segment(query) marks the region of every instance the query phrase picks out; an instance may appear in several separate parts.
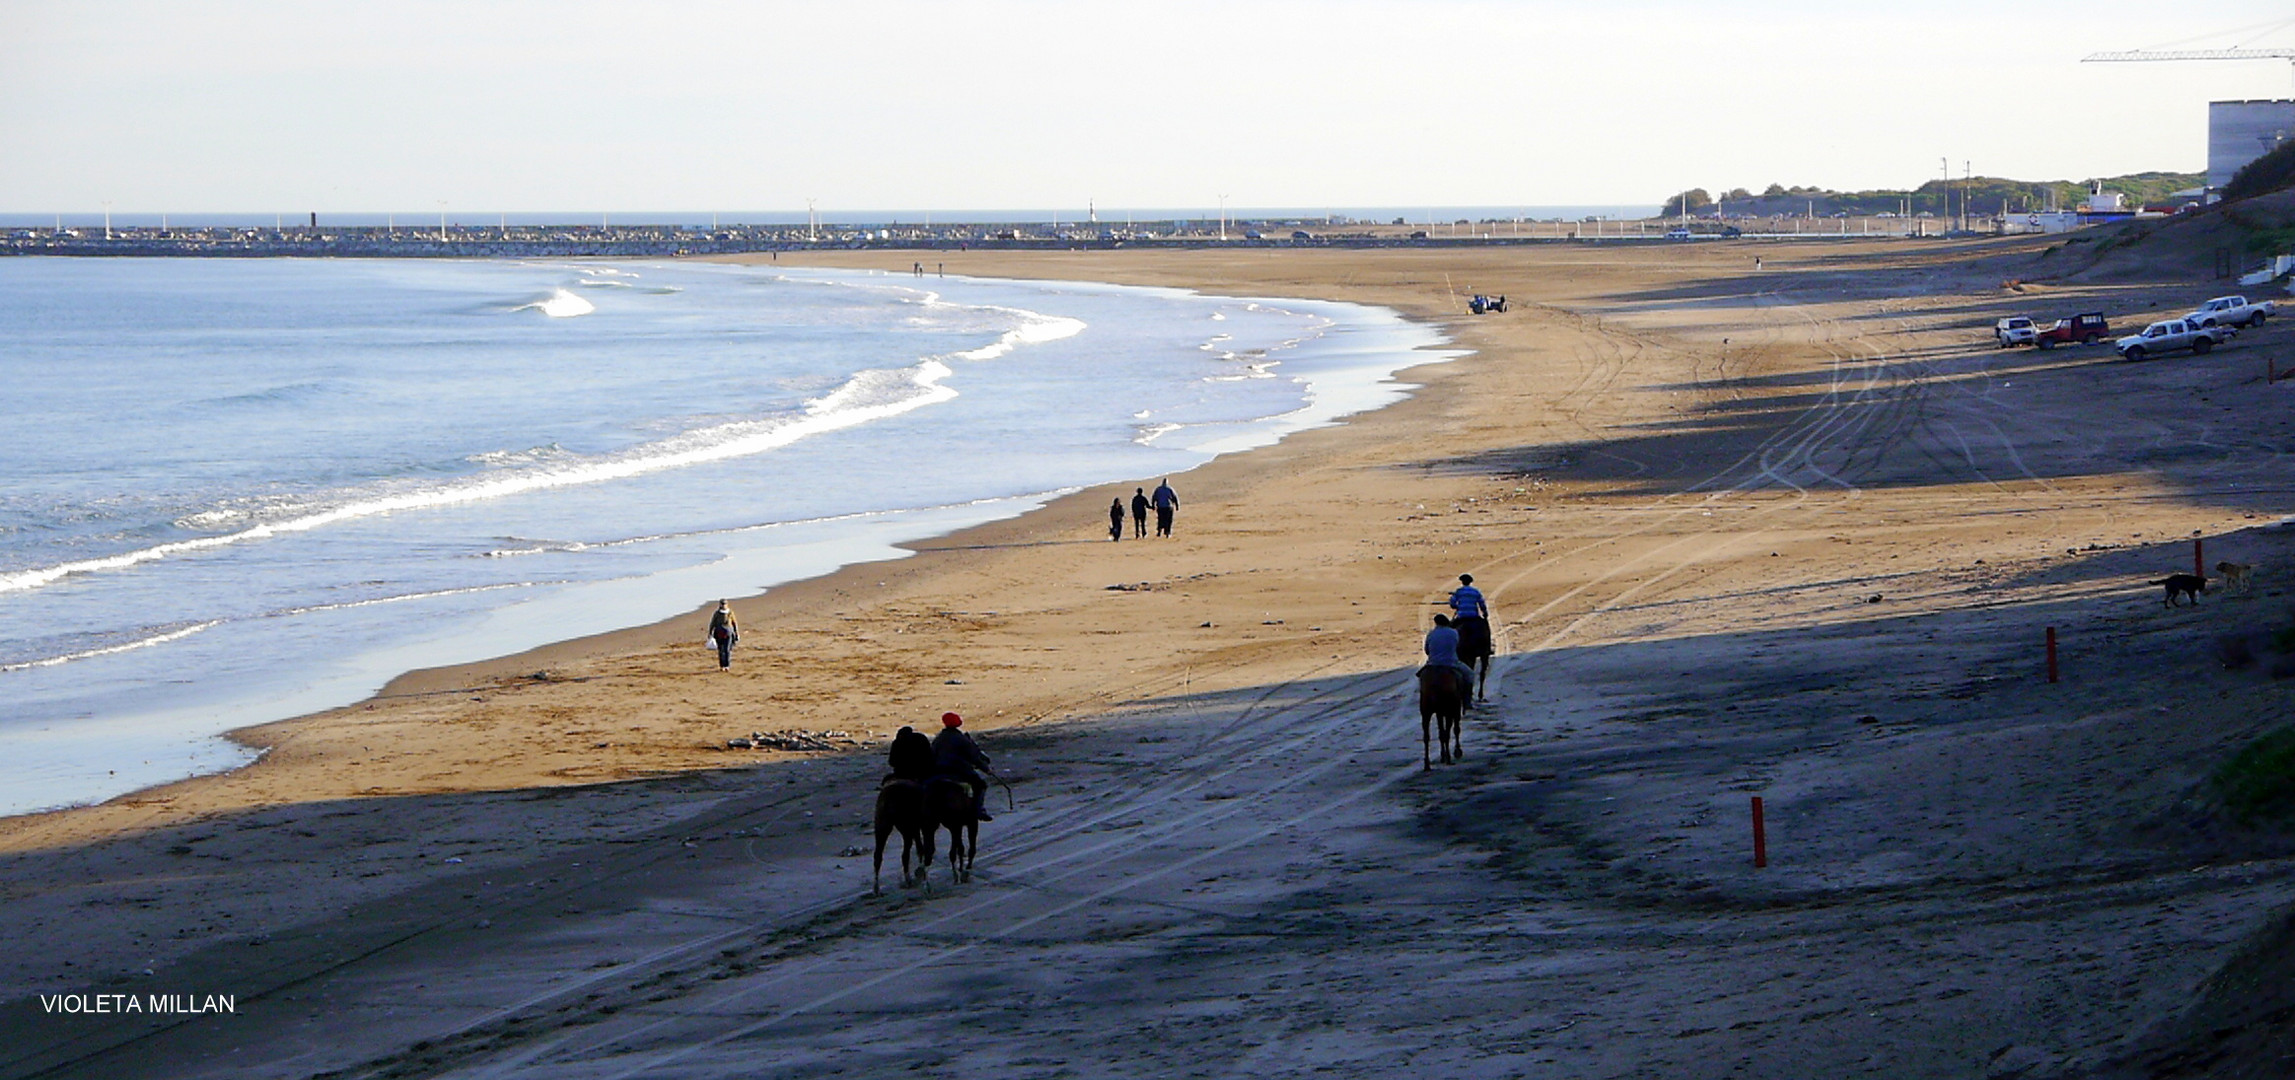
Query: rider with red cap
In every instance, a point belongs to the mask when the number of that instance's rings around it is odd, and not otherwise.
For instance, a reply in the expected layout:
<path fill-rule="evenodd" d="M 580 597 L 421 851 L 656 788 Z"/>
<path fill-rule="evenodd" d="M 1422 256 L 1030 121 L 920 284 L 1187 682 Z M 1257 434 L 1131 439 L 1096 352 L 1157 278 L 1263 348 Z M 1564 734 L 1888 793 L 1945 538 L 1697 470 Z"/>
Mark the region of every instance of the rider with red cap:
<path fill-rule="evenodd" d="M 974 816 L 981 821 L 994 820 L 985 808 L 986 783 L 979 773 L 989 771 L 989 759 L 979 749 L 970 736 L 961 730 L 962 718 L 953 711 L 942 716 L 943 730 L 931 739 L 938 773 L 961 781 L 971 786 Z"/>

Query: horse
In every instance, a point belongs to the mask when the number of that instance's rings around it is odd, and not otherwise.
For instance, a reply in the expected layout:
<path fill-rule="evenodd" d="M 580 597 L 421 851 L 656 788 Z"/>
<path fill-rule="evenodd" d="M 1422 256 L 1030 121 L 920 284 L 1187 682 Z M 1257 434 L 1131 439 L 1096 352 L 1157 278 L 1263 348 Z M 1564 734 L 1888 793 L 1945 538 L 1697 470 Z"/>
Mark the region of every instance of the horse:
<path fill-rule="evenodd" d="M 1487 619 L 1479 616 L 1457 616 L 1453 624 L 1461 636 L 1457 655 L 1460 661 L 1477 672 L 1476 684 L 1472 689 L 1472 699 L 1477 702 L 1486 700 L 1484 690 L 1494 650 L 1492 631 Z"/>
<path fill-rule="evenodd" d="M 883 782 L 878 792 L 875 811 L 875 847 L 872 895 L 881 895 L 881 871 L 888 837 L 897 829 L 902 839 L 901 855 L 902 887 L 912 885 L 911 864 L 912 851 L 920 858 L 914 880 L 922 882 L 929 892 L 929 867 L 934 858 L 936 836 L 927 810 L 925 786 L 913 780 L 894 779 Z"/>
<path fill-rule="evenodd" d="M 927 850 L 934 844 L 934 831 L 944 827 L 949 833 L 949 863 L 952 882 L 961 883 L 968 881 L 977 847 L 978 822 L 974 813 L 972 791 L 965 781 L 949 776 L 935 776 L 925 784 L 923 801 L 926 818 Z"/>
<path fill-rule="evenodd" d="M 1463 758 L 1461 723 L 1466 690 L 1459 685 L 1461 678 L 1452 668 L 1431 665 L 1418 671 L 1419 705 L 1422 721 L 1422 769 L 1431 770 L 1433 751 L 1432 743 L 1438 731 L 1441 742 L 1440 760 L 1446 765 Z"/>

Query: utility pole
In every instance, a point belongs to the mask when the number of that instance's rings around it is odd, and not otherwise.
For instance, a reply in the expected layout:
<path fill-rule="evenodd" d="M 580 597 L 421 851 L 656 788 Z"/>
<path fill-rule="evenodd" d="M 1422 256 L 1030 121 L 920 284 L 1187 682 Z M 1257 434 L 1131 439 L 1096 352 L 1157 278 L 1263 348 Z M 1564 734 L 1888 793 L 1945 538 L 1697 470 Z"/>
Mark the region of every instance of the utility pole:
<path fill-rule="evenodd" d="M 113 238 L 111 219 L 111 208 L 113 204 L 111 200 L 103 200 L 104 216 L 105 239 L 109 240 Z"/>
<path fill-rule="evenodd" d="M 1227 239 L 1227 217 L 1225 207 L 1225 203 L 1228 196 L 1224 194 L 1218 195 L 1219 207 L 1219 239 L 1224 243 Z"/>
<path fill-rule="evenodd" d="M 437 200 L 440 210 L 440 224 L 439 239 L 442 244 L 449 241 L 447 226 L 446 208 L 449 203 L 445 200 Z"/>

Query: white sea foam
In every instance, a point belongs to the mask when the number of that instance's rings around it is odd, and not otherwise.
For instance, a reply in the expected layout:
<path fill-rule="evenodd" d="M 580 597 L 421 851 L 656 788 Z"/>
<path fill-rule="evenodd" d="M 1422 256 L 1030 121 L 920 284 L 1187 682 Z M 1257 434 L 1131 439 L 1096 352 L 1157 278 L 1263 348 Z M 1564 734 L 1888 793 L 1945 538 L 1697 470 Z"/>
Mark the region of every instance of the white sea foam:
<path fill-rule="evenodd" d="M 586 315 L 596 311 L 595 306 L 585 299 L 564 288 L 556 288 L 548 296 L 513 308 L 514 311 L 537 310 L 552 318 L 568 318 Z"/>
<path fill-rule="evenodd" d="M 223 620 L 209 620 L 134 641 L 53 657 L 30 661 L 0 665 L 0 672 L 10 672 L 36 668 L 55 666 L 71 662 L 147 648 L 182 639 L 219 625 Z"/>
<path fill-rule="evenodd" d="M 1007 331 L 991 344 L 954 354 L 954 358 L 971 361 L 987 361 L 1006 355 L 1025 345 L 1038 344 L 1070 337 L 1082 332 L 1088 324 L 1073 318 L 1040 315 L 1032 312 L 1014 311 L 1024 319 L 1019 326 Z"/>
<path fill-rule="evenodd" d="M 312 530 L 365 517 L 482 501 L 542 490 L 597 483 L 767 452 L 815 435 L 881 419 L 954 398 L 958 391 L 941 384 L 953 371 L 935 359 L 906 368 L 865 370 L 793 414 L 729 423 L 698 429 L 612 455 L 584 457 L 522 469 L 499 469 L 481 477 L 409 489 L 354 492 L 333 503 L 306 503 L 277 509 L 278 518 L 229 533 L 161 544 L 108 556 L 0 574 L 0 593 L 39 588 L 71 575 L 127 568 L 155 560 Z M 186 522 L 225 512 L 213 511 L 185 518 Z"/>
<path fill-rule="evenodd" d="M 1151 445 L 1159 438 L 1167 433 L 1181 429 L 1183 425 L 1172 423 L 1160 423 L 1149 425 L 1141 425 L 1133 441 L 1140 445 Z"/>

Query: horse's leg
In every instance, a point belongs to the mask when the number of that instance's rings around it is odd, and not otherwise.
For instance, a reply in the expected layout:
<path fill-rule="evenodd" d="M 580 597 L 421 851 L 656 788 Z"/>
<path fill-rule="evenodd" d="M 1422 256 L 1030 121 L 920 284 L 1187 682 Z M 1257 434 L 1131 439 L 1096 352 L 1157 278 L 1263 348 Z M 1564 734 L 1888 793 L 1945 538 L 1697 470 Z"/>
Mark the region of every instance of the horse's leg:
<path fill-rule="evenodd" d="M 1422 771 L 1430 771 L 1432 756 L 1430 723 L 1432 714 L 1422 701 L 1421 709 L 1422 725 Z"/>
<path fill-rule="evenodd" d="M 967 825 L 967 850 L 965 866 L 967 880 L 969 880 L 978 848 L 978 822 Z"/>
<path fill-rule="evenodd" d="M 1477 664 L 1478 672 L 1475 689 L 1475 701 L 1487 701 L 1486 694 L 1486 685 L 1492 657 L 1486 654 L 1478 658 Z"/>
<path fill-rule="evenodd" d="M 891 829 L 891 823 L 881 815 L 875 823 L 875 847 L 872 880 L 872 896 L 881 896 L 881 870 L 886 843 Z M 907 880 L 906 866 L 908 854 L 904 835 L 903 860 L 903 885 Z"/>

